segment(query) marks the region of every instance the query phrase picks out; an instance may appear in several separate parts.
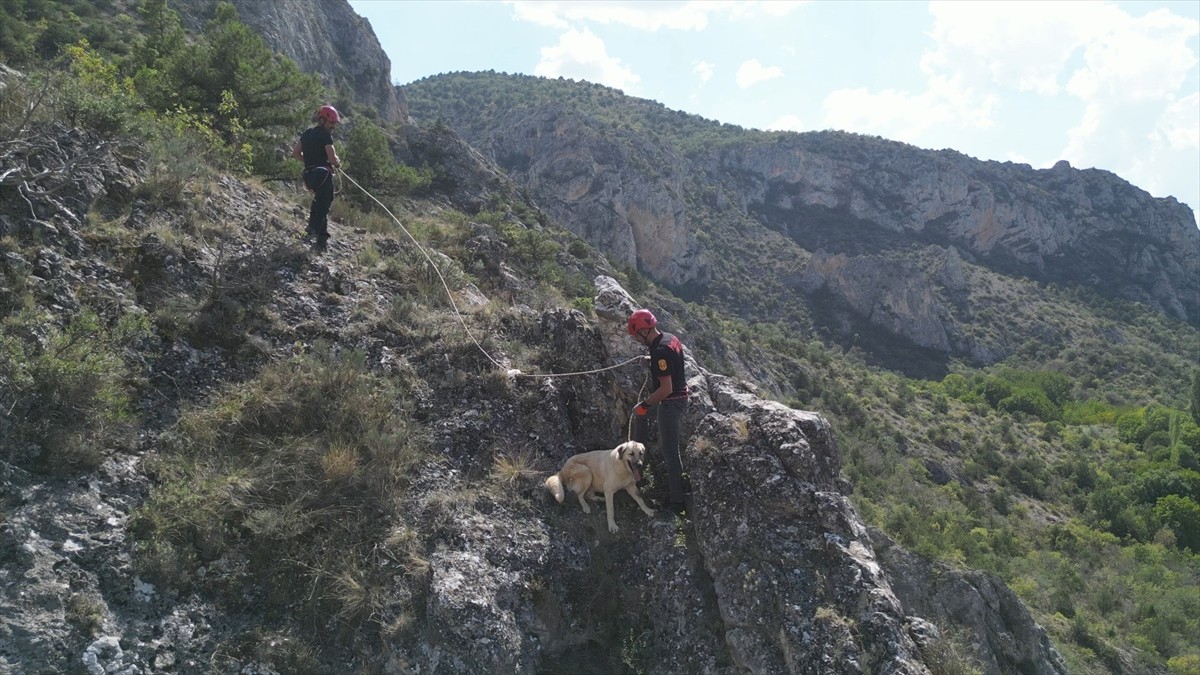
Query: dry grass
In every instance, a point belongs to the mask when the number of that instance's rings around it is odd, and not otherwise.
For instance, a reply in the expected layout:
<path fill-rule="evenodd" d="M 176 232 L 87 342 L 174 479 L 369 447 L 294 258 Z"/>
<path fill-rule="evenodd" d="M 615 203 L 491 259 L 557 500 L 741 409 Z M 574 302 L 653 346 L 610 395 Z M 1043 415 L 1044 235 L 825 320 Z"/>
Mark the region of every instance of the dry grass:
<path fill-rule="evenodd" d="M 339 483 L 348 479 L 356 473 L 359 468 L 359 461 L 357 453 L 354 449 L 342 444 L 337 444 L 332 446 L 321 459 L 321 466 L 326 480 L 333 483 Z"/>
<path fill-rule="evenodd" d="M 160 483 L 133 517 L 132 528 L 139 541 L 139 571 L 163 583 L 188 584 L 197 566 L 233 550 L 250 561 L 250 576 L 229 583 L 251 585 L 268 581 L 277 589 L 268 604 L 302 610 L 318 622 L 331 616 L 351 624 L 379 620 L 378 609 L 393 580 L 379 560 L 381 542 L 388 538 L 388 524 L 397 520 L 410 469 L 426 452 L 423 430 L 411 426 L 400 381 L 368 372 L 361 354 L 333 352 L 318 344 L 313 350 L 268 366 L 257 378 L 229 388 L 206 405 L 185 411 L 155 467 Z M 403 563 L 421 554 L 414 536 L 393 557 Z"/>
<path fill-rule="evenodd" d="M 502 454 L 495 458 L 491 473 L 491 477 L 494 482 L 506 488 L 514 487 L 529 481 L 539 481 L 544 478 L 546 471 L 541 468 L 539 460 L 531 451 L 521 451 L 510 455 Z"/>

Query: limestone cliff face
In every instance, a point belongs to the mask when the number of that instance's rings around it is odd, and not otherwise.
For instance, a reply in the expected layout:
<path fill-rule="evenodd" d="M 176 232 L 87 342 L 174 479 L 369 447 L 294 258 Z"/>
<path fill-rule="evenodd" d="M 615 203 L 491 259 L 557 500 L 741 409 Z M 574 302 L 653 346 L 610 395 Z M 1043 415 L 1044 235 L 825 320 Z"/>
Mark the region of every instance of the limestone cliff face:
<path fill-rule="evenodd" d="M 1177 320 L 1200 324 L 1200 234 L 1190 209 L 1172 198 L 1155 198 L 1108 171 L 1074 169 L 1064 162 L 1044 171 L 1017 164 L 980 161 L 950 150 L 930 151 L 883 139 L 839 132 L 769 133 L 733 129 L 598 86 L 490 73 L 436 76 L 405 86 L 417 118 L 441 119 L 528 190 L 532 198 L 555 218 L 617 261 L 634 265 L 657 281 L 682 290 L 682 295 L 762 321 L 783 312 L 804 316 L 822 302 L 834 301 L 832 312 L 850 323 L 864 323 L 916 348 L 987 364 L 1003 358 L 1029 336 L 1005 335 L 1006 323 L 983 311 L 971 304 L 989 297 L 988 289 L 970 285 L 985 271 L 990 284 L 1013 285 L 1009 297 L 1019 297 L 1032 282 L 1084 288 L 1103 297 L 1136 301 Z M 944 268 L 923 262 L 951 250 L 959 262 Z M 847 338 L 858 330 L 833 326 Z"/>
<path fill-rule="evenodd" d="M 1200 320 L 1200 235 L 1190 209 L 1171 198 L 1156 199 L 1113 174 L 1097 170 L 1074 170 L 1065 161 L 1048 170 L 1035 170 L 1026 165 L 978 161 L 952 151 L 932 152 L 897 143 L 840 134 L 799 134 L 768 143 L 745 144 L 714 155 L 705 169 L 714 180 L 736 187 L 741 209 L 755 214 L 773 229 L 783 230 L 808 249 L 820 245 L 849 252 L 930 243 L 954 247 L 991 268 L 1037 280 L 1096 287 L 1116 297 L 1143 302 L 1177 318 L 1193 322 Z M 849 230 L 864 235 L 856 242 L 838 242 Z"/>
<path fill-rule="evenodd" d="M 408 119 L 408 108 L 401 89 L 391 85 L 391 64 L 368 21 L 356 14 L 345 0 L 314 2 L 307 0 L 232 0 L 241 20 L 263 36 L 269 46 L 296 62 L 302 70 L 318 74 L 326 85 L 348 90 L 354 102 L 377 109 L 381 119 L 390 122 L 402 122 Z M 197 0 L 176 6 L 189 30 L 199 30 L 211 16 L 217 0 Z"/>
<path fill-rule="evenodd" d="M 595 122 L 571 113 L 556 104 L 535 109 L 512 111 L 489 137 L 474 140 L 498 165 L 537 196 L 540 206 L 571 230 L 624 265 L 639 267 L 654 278 L 676 284 L 701 282 L 708 272 L 690 225 L 688 211 L 683 201 L 682 159 L 632 132 L 616 136 L 598 131 Z"/>

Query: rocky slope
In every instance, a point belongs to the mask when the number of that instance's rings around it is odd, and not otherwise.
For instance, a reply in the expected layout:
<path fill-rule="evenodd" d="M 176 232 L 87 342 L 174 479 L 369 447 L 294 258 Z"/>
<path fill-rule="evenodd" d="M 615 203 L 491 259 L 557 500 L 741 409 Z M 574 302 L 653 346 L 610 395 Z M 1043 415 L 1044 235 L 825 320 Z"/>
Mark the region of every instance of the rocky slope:
<path fill-rule="evenodd" d="M 82 308 L 96 311 L 106 326 L 137 315 L 154 318 L 153 333 L 126 348 L 135 412 L 130 433 L 111 436 L 87 464 L 58 463 L 12 419 L 2 428 L 7 455 L 0 490 L 5 514 L 0 537 L 0 669 L 16 672 L 158 673 L 383 672 L 674 672 L 938 673 L 943 631 L 962 627 L 984 632 L 973 657 L 989 672 L 1064 673 L 1060 657 L 998 580 L 975 574 L 963 586 L 989 592 L 913 588 L 913 578 L 954 579 L 957 574 L 885 545 L 906 578 L 893 579 L 848 498 L 833 432 L 823 417 L 759 399 L 751 386 L 688 364 L 697 396 L 687 419 L 685 455 L 693 481 L 689 519 L 647 518 L 619 498 L 620 534 L 609 535 L 601 517 L 556 504 L 540 488 L 543 477 L 573 452 L 610 446 L 624 437 L 626 412 L 642 379 L 636 367 L 569 379 L 505 378 L 465 339 L 435 284 L 412 290 L 428 272 L 392 227 L 369 230 L 335 222 L 330 250 L 318 255 L 297 245 L 304 201 L 226 176 L 195 176 L 172 202 L 150 189 L 155 173 L 132 149 L 65 128 L 44 130 L 64 152 L 107 153 L 49 193 L 5 201 L 0 215 L 6 300 L 27 297 L 44 327 L 64 327 Z M 196 554 L 167 571 L 156 566 L 144 531 L 129 527 L 169 478 L 161 473 L 181 433 L 180 418 L 321 342 L 362 354 L 361 369 L 379 382 L 405 382 L 410 430 L 428 442 L 392 500 L 373 518 L 382 537 L 349 564 L 392 581 L 372 589 L 368 609 L 356 622 L 307 604 L 271 605 L 278 584 L 315 584 L 317 579 L 258 577 L 286 560 L 255 560 L 252 522 L 237 523 L 230 543 L 195 538 Z M 596 277 L 595 319 L 548 303 L 495 229 L 455 205 L 520 200 L 518 193 L 450 135 L 414 132 L 403 151 L 443 158 L 447 192 L 405 204 L 403 218 L 436 222 L 453 257 L 434 254 L 449 270 L 474 270 L 474 282 L 451 273 L 454 292 L 499 361 L 531 372 L 589 370 L 622 362 L 637 353 L 620 324 L 634 302 L 599 258 L 556 252 L 557 266 Z M 523 457 L 534 470 L 497 478 L 505 458 Z M 419 261 L 407 268 L 370 263 L 380 255 Z M 508 226 L 530 231 L 543 229 L 510 213 Z M 206 297 L 191 313 L 176 314 L 177 303 Z M 254 447 L 266 457 L 277 445 L 267 436 Z M 408 558 L 393 555 L 397 541 L 407 542 Z M 14 338 L 37 350 L 38 334 Z M 393 318 L 406 302 L 408 322 Z"/>

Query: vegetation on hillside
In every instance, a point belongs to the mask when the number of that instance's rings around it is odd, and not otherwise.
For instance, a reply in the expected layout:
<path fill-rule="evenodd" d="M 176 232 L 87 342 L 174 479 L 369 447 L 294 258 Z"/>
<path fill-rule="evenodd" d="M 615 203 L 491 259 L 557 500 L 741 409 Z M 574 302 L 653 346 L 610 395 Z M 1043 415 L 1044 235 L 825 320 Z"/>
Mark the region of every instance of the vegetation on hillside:
<path fill-rule="evenodd" d="M 705 366 L 719 372 L 734 358 L 762 365 L 763 385 L 790 404 L 830 416 L 862 516 L 918 553 L 998 574 L 1028 603 L 1078 673 L 1167 667 L 1177 673 L 1196 673 L 1200 664 L 1200 345 L 1197 331 L 1133 304 L 1108 301 L 1079 290 L 1022 286 L 1021 302 L 1000 295 L 977 305 L 1020 327 L 1021 312 L 1052 315 L 1057 328 L 1052 340 L 1031 341 L 1004 363 L 984 370 L 957 364 L 940 380 L 911 379 L 870 364 L 862 350 L 823 342 L 807 316 L 739 319 L 717 307 L 689 304 L 628 269 L 622 279 L 630 290 L 673 313 Z M 141 572 L 169 587 L 202 590 L 235 606 L 265 607 L 280 615 L 299 607 L 312 626 L 368 626 L 398 635 L 412 629 L 421 603 L 381 623 L 379 601 L 397 575 L 416 590 L 427 569 L 417 542 L 422 524 L 406 521 L 397 508 L 415 467 L 430 450 L 412 393 L 430 384 L 405 371 L 382 376 L 363 367 L 363 354 L 300 345 L 291 359 L 271 362 L 256 349 L 249 329 L 270 319 L 255 302 L 261 277 L 246 273 L 185 291 L 165 285 L 159 266 L 174 252 L 222 237 L 216 225 L 183 216 L 138 232 L 91 215 L 81 228 L 116 267 L 126 270 L 149 316 L 84 297 L 72 320 L 52 321 L 53 293 L 14 268 L 0 283 L 0 443 L 31 470 L 74 474 L 135 443 L 139 411 L 130 403 L 146 392 L 145 371 L 161 340 L 178 335 L 209 341 L 246 361 L 244 376 L 185 406 L 151 466 L 158 485 L 132 520 Z M 77 125 L 145 160 L 148 178 L 130 195 L 142 212 L 196 213 L 215 171 L 272 173 L 274 147 L 300 127 L 319 90 L 242 26 L 226 6 L 196 41 L 185 40 L 164 1 L 146 0 L 137 15 L 103 13 L 126 2 L 1 0 L 0 58 L 30 70 L 24 84 L 0 92 L 0 131 L 49 134 L 59 124 Z M 359 256 L 364 275 L 401 286 L 387 306 L 364 307 L 363 329 L 402 334 L 416 352 L 466 365 L 478 357 L 440 301 L 440 284 L 421 258 L 380 245 Z M 635 99 L 636 116 L 621 93 L 603 87 L 525 77 L 502 93 L 485 90 L 492 80 L 459 74 L 481 93 L 476 105 L 505 108 L 526 100 L 570 101 L 617 128 L 673 136 L 682 150 L 727 142 L 746 132 Z M 593 254 L 578 239 L 516 224 L 522 205 L 496 202 L 469 219 L 495 228 L 533 286 L 522 302 L 590 310 L 588 278 L 554 263 L 563 249 L 581 260 Z M 433 168 L 403 167 L 390 160 L 388 130 L 366 123 L 348 132 L 347 167 L 394 206 L 430 187 Z M 412 221 L 415 234 L 443 254 L 450 278 L 497 290 L 467 252 L 467 214 L 441 210 Z M 368 203 L 338 200 L 335 215 L 346 226 L 395 236 L 393 225 Z M 503 394 L 504 381 L 471 376 L 467 366 L 451 371 L 449 384 L 481 397 Z M 473 319 L 490 340 L 504 341 L 505 308 L 493 305 Z M 199 570 L 231 550 L 245 565 L 227 577 Z M 3 237 L 0 250 L 36 259 L 37 243 Z M 496 482 L 526 470 L 518 458 L 496 463 Z M 296 648 L 289 657 L 296 668 L 312 667 L 315 650 Z M 6 204 L 23 204 L 15 186 L 0 185 Z M 271 261 L 287 268 L 287 250 Z M 280 91 L 282 80 L 305 85 Z"/>

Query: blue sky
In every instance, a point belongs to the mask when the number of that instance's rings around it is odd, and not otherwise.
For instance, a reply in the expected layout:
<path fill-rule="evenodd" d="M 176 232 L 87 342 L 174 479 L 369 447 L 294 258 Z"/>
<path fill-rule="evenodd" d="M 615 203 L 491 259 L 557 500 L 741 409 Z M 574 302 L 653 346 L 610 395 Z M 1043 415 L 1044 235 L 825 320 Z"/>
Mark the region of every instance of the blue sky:
<path fill-rule="evenodd" d="M 665 2 L 348 0 L 356 12 L 368 19 L 392 63 L 393 82 L 401 84 L 444 72 L 489 70 L 595 81 L 696 115 L 749 128 L 807 130 L 838 129 L 880 136 L 931 149 L 952 148 L 979 159 L 1021 162 L 1043 169 L 1064 158 L 1076 167 L 1109 169 L 1157 197 L 1173 196 L 1196 211 L 1200 204 L 1200 1 L 1097 1 L 917 2 L 751 1 Z"/>

